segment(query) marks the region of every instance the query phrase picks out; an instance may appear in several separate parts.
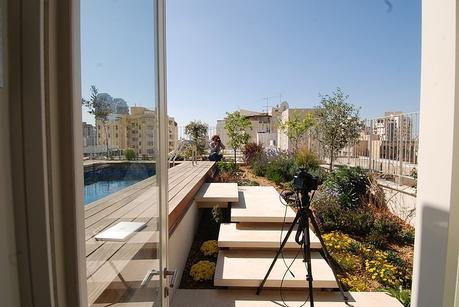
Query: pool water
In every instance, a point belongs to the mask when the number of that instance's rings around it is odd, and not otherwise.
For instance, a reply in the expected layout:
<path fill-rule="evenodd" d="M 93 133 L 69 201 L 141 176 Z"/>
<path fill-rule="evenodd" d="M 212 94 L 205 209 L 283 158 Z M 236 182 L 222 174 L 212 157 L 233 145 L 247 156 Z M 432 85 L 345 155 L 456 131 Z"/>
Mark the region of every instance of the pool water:
<path fill-rule="evenodd" d="M 84 167 L 84 201 L 85 205 L 98 200 L 143 180 L 155 175 L 155 163 L 127 163 L 101 163 L 90 165 Z"/>
<path fill-rule="evenodd" d="M 139 182 L 139 180 L 111 180 L 109 181 L 101 181 L 90 184 L 84 186 L 84 204 L 88 204 L 95 201 L 100 199 L 113 193 L 121 190 L 129 186 Z"/>

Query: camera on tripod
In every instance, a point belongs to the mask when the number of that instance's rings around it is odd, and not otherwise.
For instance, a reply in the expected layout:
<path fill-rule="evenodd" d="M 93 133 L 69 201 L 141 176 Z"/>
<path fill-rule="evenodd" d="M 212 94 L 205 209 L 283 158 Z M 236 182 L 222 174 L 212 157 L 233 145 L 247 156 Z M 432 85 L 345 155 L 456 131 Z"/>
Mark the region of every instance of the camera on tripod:
<path fill-rule="evenodd" d="M 305 168 L 300 168 L 298 172 L 294 176 L 293 183 L 292 183 L 294 191 L 299 193 L 303 193 L 306 194 L 314 190 L 317 190 L 319 185 L 321 184 L 319 178 L 308 173 Z"/>

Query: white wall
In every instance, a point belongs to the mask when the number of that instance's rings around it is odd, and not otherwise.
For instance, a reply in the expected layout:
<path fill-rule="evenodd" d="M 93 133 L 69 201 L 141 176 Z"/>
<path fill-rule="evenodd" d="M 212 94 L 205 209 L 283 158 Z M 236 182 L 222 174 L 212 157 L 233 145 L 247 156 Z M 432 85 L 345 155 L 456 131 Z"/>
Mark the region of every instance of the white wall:
<path fill-rule="evenodd" d="M 168 269 L 178 269 L 178 274 L 175 288 L 178 288 L 180 284 L 183 272 L 188 256 L 200 219 L 200 213 L 196 203 L 194 201 L 183 218 L 179 223 L 177 227 L 170 237 L 168 244 Z M 175 289 L 171 289 L 170 296 L 172 300 Z"/>
<path fill-rule="evenodd" d="M 6 0 L 0 0 L 0 14 L 3 14 L 0 28 L 3 30 L 1 34 L 3 41 L 3 65 L 4 87 L 0 87 L 0 273 L 0 305 L 11 307 L 20 306 L 20 302 L 17 270 L 16 261 L 16 250 L 14 232 L 14 221 L 12 191 L 11 180 L 11 170 L 9 128 L 8 96 L 6 75 L 7 71 L 6 48 Z"/>
<path fill-rule="evenodd" d="M 451 307 L 454 303 L 457 278 L 459 237 L 459 122 L 457 44 L 457 5 L 455 0 L 422 0 L 422 54 L 419 163 L 419 172 L 417 202 L 417 213 L 412 303 L 412 307 Z"/>

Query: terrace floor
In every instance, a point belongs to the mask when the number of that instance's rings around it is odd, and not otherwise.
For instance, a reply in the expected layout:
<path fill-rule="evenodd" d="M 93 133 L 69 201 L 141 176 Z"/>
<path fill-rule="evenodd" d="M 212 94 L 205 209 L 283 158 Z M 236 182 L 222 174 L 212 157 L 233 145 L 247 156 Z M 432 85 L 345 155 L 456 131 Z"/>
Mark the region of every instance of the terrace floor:
<path fill-rule="evenodd" d="M 158 267 L 157 253 L 158 233 L 158 189 L 155 176 L 149 178 L 90 204 L 85 207 L 85 229 L 88 296 L 90 305 L 105 306 L 110 302 L 127 300 L 127 295 L 130 299 L 137 295 L 143 296 L 147 295 L 154 296 L 154 292 L 145 288 L 141 289 L 140 284 L 148 270 Z M 189 162 L 183 162 L 168 170 L 169 224 L 169 234 L 171 234 L 192 202 L 194 196 L 212 170 L 214 163 L 203 161 L 194 166 Z M 101 241 L 95 240 L 94 236 L 121 221 L 128 221 L 145 222 L 147 227 L 125 242 Z M 154 287 L 154 281 L 150 286 Z"/>

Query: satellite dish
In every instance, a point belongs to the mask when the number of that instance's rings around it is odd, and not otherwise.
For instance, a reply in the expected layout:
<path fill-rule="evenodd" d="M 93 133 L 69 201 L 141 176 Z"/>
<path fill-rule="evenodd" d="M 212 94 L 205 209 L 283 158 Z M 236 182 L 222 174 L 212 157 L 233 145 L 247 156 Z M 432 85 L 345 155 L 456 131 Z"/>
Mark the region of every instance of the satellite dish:
<path fill-rule="evenodd" d="M 280 104 L 280 108 L 281 112 L 282 112 L 288 109 L 289 108 L 289 104 L 285 101 Z"/>

